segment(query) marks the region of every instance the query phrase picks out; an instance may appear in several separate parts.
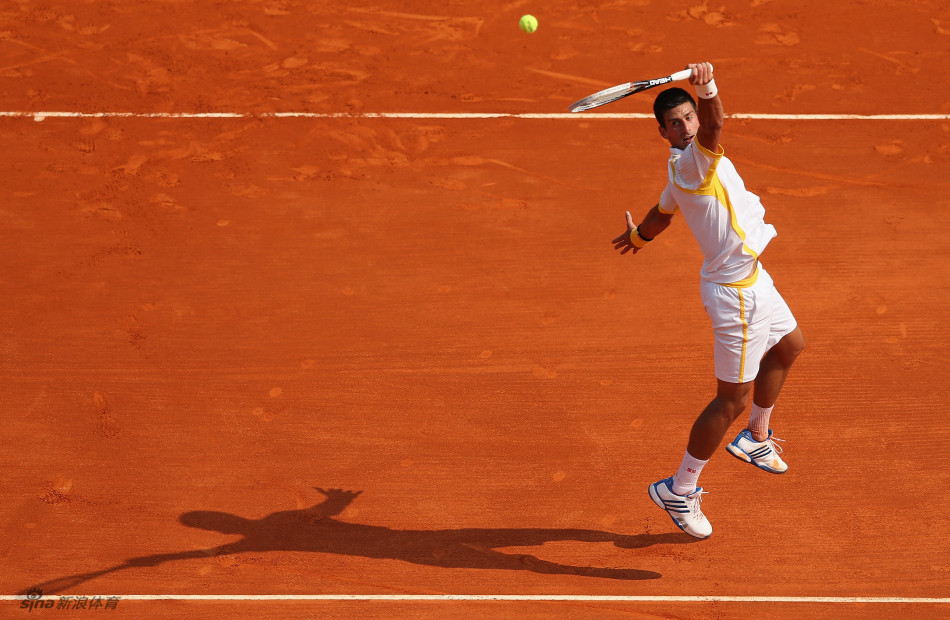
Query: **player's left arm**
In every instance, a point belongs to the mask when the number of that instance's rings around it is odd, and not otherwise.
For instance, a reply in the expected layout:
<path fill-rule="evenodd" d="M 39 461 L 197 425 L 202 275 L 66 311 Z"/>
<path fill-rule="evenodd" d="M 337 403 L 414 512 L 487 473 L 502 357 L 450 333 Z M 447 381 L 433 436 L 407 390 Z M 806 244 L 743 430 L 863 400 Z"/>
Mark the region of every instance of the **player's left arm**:
<path fill-rule="evenodd" d="M 701 146 L 714 153 L 718 151 L 724 118 L 724 109 L 713 78 L 713 66 L 707 62 L 687 65 L 693 71 L 688 81 L 696 87 L 698 97 L 697 112 L 700 126 L 695 137 Z"/>

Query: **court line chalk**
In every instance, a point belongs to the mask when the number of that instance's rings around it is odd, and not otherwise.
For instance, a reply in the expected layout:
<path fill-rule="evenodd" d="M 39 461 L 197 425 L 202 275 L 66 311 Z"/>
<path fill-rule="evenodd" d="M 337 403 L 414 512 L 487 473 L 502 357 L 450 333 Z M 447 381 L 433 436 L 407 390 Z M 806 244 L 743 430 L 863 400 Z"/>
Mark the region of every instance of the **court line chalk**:
<path fill-rule="evenodd" d="M 668 603 L 676 602 L 685 603 L 709 602 L 754 603 L 867 604 L 950 604 L 950 598 L 913 597 L 821 596 L 691 596 L 555 595 L 514 595 L 492 594 L 394 595 L 331 594 L 327 595 L 194 595 L 172 594 L 132 595 L 102 595 L 84 594 L 86 598 L 117 599 L 124 601 L 140 601 L 249 602 L 258 601 L 275 602 L 326 601 L 437 602 L 468 601 L 565 602 Z M 30 600 L 28 595 L 1 595 L 0 601 Z M 52 600 L 59 599 L 58 594 L 46 598 Z"/>
<path fill-rule="evenodd" d="M 258 113 L 236 112 L 207 112 L 199 113 L 177 112 L 79 112 L 57 111 L 0 111 L 0 118 L 31 118 L 37 122 L 49 118 L 124 118 L 161 119 L 232 119 L 277 118 L 334 119 L 344 118 L 393 119 L 422 119 L 455 120 L 507 118 L 542 120 L 570 119 L 583 121 L 598 120 L 629 120 L 654 118 L 652 114 L 642 113 L 600 113 L 586 114 L 564 113 L 440 113 L 406 112 L 328 113 L 306 112 L 272 112 Z M 789 114 L 736 113 L 728 114 L 726 118 L 758 120 L 844 120 L 897 121 L 950 120 L 950 114 Z"/>

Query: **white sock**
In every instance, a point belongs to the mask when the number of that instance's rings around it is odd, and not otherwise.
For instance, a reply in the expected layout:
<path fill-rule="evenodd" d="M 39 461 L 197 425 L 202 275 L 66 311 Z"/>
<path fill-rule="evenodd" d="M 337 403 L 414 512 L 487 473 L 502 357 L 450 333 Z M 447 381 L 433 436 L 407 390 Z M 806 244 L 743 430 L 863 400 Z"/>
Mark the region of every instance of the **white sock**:
<path fill-rule="evenodd" d="M 758 435 L 761 437 L 767 436 L 769 431 L 769 421 L 770 415 L 774 407 L 774 405 L 767 408 L 763 408 L 753 403 L 751 410 L 748 427 L 752 432 L 753 436 Z"/>
<path fill-rule="evenodd" d="M 684 453 L 683 460 L 676 475 L 673 478 L 673 484 L 672 491 L 676 494 L 685 496 L 695 491 L 700 473 L 709 460 L 700 460 L 693 457 L 687 452 Z"/>

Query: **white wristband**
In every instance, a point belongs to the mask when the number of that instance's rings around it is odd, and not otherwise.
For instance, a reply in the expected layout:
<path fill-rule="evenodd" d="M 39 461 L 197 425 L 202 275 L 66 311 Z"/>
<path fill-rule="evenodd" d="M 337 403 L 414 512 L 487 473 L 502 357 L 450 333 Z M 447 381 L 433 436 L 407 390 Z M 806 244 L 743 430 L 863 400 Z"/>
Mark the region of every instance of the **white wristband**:
<path fill-rule="evenodd" d="M 696 85 L 696 92 L 699 98 L 708 99 L 714 98 L 719 93 L 714 79 L 711 79 L 707 84 L 701 85 Z"/>

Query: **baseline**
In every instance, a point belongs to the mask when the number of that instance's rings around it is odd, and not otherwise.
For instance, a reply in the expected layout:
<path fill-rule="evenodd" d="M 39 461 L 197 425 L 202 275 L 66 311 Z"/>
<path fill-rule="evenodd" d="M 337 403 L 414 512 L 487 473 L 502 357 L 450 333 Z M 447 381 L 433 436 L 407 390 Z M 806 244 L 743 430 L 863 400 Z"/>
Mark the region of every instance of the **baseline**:
<path fill-rule="evenodd" d="M 0 118 L 31 118 L 38 122 L 51 118 L 111 118 L 210 119 L 279 118 L 301 118 L 324 119 L 349 118 L 424 119 L 490 119 L 497 118 L 603 120 L 654 119 L 653 115 L 646 113 L 601 113 L 587 114 L 565 113 L 439 113 L 405 112 L 336 113 L 300 112 L 265 112 L 259 113 L 225 112 L 194 113 L 178 112 L 122 112 L 0 111 Z M 780 114 L 758 113 L 731 113 L 726 118 L 758 120 L 844 120 L 897 121 L 950 120 L 950 114 Z"/>
<path fill-rule="evenodd" d="M 950 598 L 846 596 L 842 597 L 822 596 L 744 596 L 698 595 L 694 596 L 606 595 L 471 595 L 455 594 L 433 595 L 364 595 L 358 594 L 296 595 L 200 595 L 168 594 L 142 595 L 86 595 L 86 597 L 98 596 L 103 599 L 111 598 L 126 601 L 162 601 L 169 600 L 192 601 L 405 601 L 508 601 L 589 602 L 714 602 L 858 604 L 950 604 Z M 36 600 L 36 595 L 0 595 L 0 600 L 8 601 L 25 600 Z"/>

